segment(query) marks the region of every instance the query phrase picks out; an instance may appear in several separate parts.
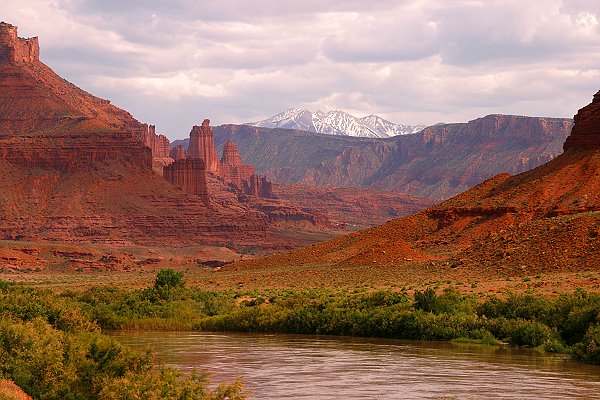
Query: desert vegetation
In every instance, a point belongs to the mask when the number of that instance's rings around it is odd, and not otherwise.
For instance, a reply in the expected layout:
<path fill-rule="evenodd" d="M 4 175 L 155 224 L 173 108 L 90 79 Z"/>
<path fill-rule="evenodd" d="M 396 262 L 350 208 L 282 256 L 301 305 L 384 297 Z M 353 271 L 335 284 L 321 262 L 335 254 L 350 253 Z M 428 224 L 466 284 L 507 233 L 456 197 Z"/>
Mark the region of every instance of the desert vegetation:
<path fill-rule="evenodd" d="M 450 287 L 440 290 L 429 288 L 409 294 L 402 290 L 338 289 L 239 291 L 210 291 L 185 285 L 182 274 L 166 270 L 158 273 L 153 286 L 135 290 L 101 286 L 79 292 L 69 291 L 58 293 L 5 282 L 0 282 L 0 359 L 0 378 L 12 380 L 36 399 L 123 399 L 127 398 L 222 399 L 242 399 L 247 395 L 238 381 L 209 390 L 206 376 L 198 373 L 185 376 L 169 368 L 152 368 L 157 363 L 151 352 L 139 353 L 102 334 L 102 329 L 194 330 L 316 334 L 430 340 L 454 340 L 496 345 L 526 346 L 549 352 L 570 353 L 574 359 L 600 365 L 600 294 L 578 290 L 553 297 L 540 297 L 529 294 L 512 294 L 505 297 L 464 295 Z"/>

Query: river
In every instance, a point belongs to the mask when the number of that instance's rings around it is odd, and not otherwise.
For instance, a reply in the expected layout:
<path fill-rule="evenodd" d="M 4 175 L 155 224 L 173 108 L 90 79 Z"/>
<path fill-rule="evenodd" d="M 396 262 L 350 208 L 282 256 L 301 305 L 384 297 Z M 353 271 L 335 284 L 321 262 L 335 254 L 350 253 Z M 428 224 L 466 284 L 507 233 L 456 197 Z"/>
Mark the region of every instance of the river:
<path fill-rule="evenodd" d="M 562 356 L 543 354 L 528 349 L 460 344 L 448 342 L 428 342 L 382 339 L 348 338 L 299 335 L 185 332 L 119 332 L 107 332 L 122 343 L 138 348 L 152 347 L 165 364 L 187 372 L 193 368 L 211 373 L 211 382 L 216 383 L 242 377 L 245 387 L 251 390 L 255 399 L 441 399 L 600 399 L 600 367 L 570 362 Z"/>

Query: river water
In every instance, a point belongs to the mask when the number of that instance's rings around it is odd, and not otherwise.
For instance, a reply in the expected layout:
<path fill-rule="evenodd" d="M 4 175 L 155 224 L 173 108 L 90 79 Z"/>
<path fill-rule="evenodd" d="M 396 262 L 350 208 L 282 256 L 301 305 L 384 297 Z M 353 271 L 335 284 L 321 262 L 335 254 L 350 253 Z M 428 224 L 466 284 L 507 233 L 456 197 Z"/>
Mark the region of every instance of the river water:
<path fill-rule="evenodd" d="M 253 392 L 253 398 L 261 399 L 491 399 L 600 399 L 600 367 L 570 362 L 561 356 L 541 354 L 532 350 L 438 342 L 426 342 L 380 339 L 347 338 L 297 335 L 185 332 L 108 332 L 122 343 L 138 348 L 152 347 L 165 364 L 187 372 L 193 368 L 211 373 L 211 382 L 216 383 L 242 377 L 245 387 Z"/>

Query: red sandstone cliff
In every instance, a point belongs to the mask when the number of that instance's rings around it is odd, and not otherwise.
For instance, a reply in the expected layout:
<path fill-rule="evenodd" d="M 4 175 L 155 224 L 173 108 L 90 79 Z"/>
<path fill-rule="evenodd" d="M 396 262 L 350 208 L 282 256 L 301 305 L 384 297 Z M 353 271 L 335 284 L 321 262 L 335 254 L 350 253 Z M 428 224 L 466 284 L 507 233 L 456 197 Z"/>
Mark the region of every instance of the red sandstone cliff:
<path fill-rule="evenodd" d="M 94 97 L 62 79 L 38 60 L 37 39 L 33 40 L 18 38 L 16 27 L 0 22 L 0 105 L 0 157 L 6 161 L 28 167 L 67 172 L 79 168 L 84 168 L 92 163 L 119 160 L 131 163 L 140 168 L 151 170 L 151 153 L 123 127 L 141 125 L 129 114 L 110 105 L 107 101 Z"/>
<path fill-rule="evenodd" d="M 170 158 L 174 160 L 178 160 L 186 157 L 186 154 L 185 149 L 182 145 L 178 145 L 170 150 Z"/>
<path fill-rule="evenodd" d="M 577 114 L 574 118 L 575 125 L 571 134 L 567 139 L 564 145 L 564 150 L 566 151 L 576 149 L 589 149 L 600 148 L 600 90 L 594 95 L 592 103 L 579 110 Z"/>
<path fill-rule="evenodd" d="M 236 145 L 233 141 L 229 140 L 225 144 L 223 148 L 223 154 L 220 162 L 218 166 L 218 170 L 217 175 L 225 180 L 225 182 L 234 186 L 246 195 L 267 198 L 273 197 L 272 184 L 264 177 L 256 174 L 253 165 L 243 164 Z"/>
<path fill-rule="evenodd" d="M 169 139 L 165 136 L 161 134 L 156 134 L 156 129 L 154 125 L 149 125 L 143 124 L 144 129 L 140 132 L 136 134 L 142 142 L 144 144 L 151 149 L 153 158 L 170 158 L 170 143 Z"/>
<path fill-rule="evenodd" d="M 17 38 L 16 27 L 0 23 L 0 193 L 0 239 L 17 239 L 63 241 L 150 244 L 227 244 L 237 246 L 273 245 L 266 241 L 267 231 L 266 216 L 232 199 L 223 199 L 207 207 L 201 180 L 183 181 L 196 195 L 188 194 L 174 187 L 152 171 L 152 146 L 145 147 L 141 139 L 154 140 L 154 151 L 165 156 L 169 143 L 147 126 L 138 122 L 130 114 L 111 105 L 109 101 L 97 98 L 67 82 L 38 60 L 37 41 Z"/>
<path fill-rule="evenodd" d="M 195 158 L 179 159 L 172 163 L 164 167 L 163 176 L 171 184 L 187 193 L 193 194 L 199 196 L 204 204 L 208 204 L 209 200 L 206 179 L 206 172 L 204 160 Z"/>

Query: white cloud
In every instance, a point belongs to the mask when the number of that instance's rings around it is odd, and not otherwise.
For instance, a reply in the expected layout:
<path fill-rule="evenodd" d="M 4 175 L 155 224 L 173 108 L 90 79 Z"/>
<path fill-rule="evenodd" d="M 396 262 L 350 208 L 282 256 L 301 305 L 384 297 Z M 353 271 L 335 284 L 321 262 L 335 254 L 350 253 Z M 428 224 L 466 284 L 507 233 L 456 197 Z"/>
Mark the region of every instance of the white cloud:
<path fill-rule="evenodd" d="M 293 106 L 343 109 L 361 115 L 376 113 L 401 123 L 435 123 L 441 121 L 463 121 L 491 113 L 512 113 L 530 115 L 571 116 L 597 92 L 600 75 L 600 3 L 587 0 L 485 0 L 417 0 L 395 1 L 347 0 L 287 2 L 279 0 L 131 0 L 22 0 L 0 4 L 2 18 L 19 26 L 20 36 L 40 36 L 43 60 L 70 81 L 125 108 L 144 121 L 155 124 L 173 138 L 186 135 L 192 122 L 197 123 L 197 117 L 185 114 L 198 112 L 218 123 L 241 122 L 259 119 Z"/>

